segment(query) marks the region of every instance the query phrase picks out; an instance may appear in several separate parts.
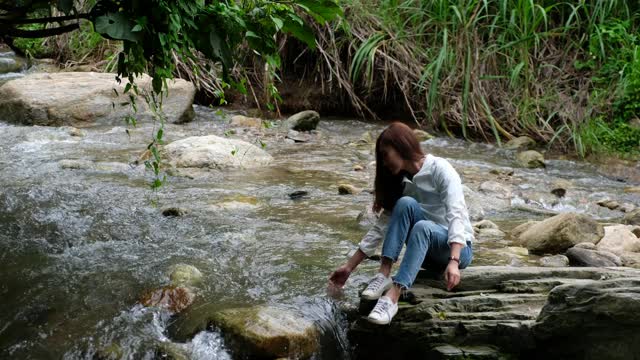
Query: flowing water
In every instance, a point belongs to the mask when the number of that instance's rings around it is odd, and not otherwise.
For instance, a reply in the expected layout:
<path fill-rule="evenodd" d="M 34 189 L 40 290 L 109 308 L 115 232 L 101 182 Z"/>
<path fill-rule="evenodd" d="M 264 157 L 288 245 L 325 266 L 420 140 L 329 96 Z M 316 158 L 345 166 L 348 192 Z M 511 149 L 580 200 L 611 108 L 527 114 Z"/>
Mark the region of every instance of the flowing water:
<path fill-rule="evenodd" d="M 21 58 L 17 57 L 15 53 L 5 48 L 0 45 L 0 85 L 10 80 L 19 78 L 24 76 L 24 74 L 27 68 L 27 62 Z"/>
<path fill-rule="evenodd" d="M 168 176 L 168 183 L 156 192 L 150 191 L 151 173 L 133 161 L 145 150 L 153 125 L 141 123 L 127 134 L 125 126 L 101 125 L 83 129 L 84 136 L 73 136 L 74 129 L 0 124 L 0 358 L 33 359 L 92 359 L 114 347 L 123 358 L 153 359 L 162 344 L 170 344 L 194 359 L 227 359 L 232 357 L 222 335 L 214 330 L 201 332 L 186 344 L 172 343 L 165 331 L 173 319 L 157 309 L 143 307 L 136 302 L 143 291 L 167 285 L 170 266 L 180 263 L 196 266 L 204 275 L 203 285 L 197 290 L 196 307 L 211 302 L 220 309 L 267 304 L 287 308 L 299 316 L 315 321 L 323 332 L 322 348 L 315 358 L 348 358 L 350 350 L 346 334 L 346 320 L 339 308 L 357 302 L 357 289 L 375 272 L 376 262 L 366 261 L 348 282 L 343 299 L 338 302 L 326 295 L 327 275 L 344 261 L 366 231 L 355 218 L 371 201 L 371 194 L 365 191 L 357 195 L 338 196 L 337 184 L 348 183 L 369 191 L 373 177 L 372 142 L 359 141 L 366 131 L 374 135 L 384 126 L 351 120 L 325 119 L 319 124 L 319 133 L 308 143 L 291 143 L 285 140 L 282 129 L 238 130 L 234 136 L 256 143 L 263 141 L 274 160 L 270 167 L 239 170 L 214 170 L 189 176 Z M 524 179 L 514 186 L 514 202 L 523 200 L 528 191 L 548 192 L 548 184 L 560 177 L 572 181 L 575 194 L 552 204 L 541 204 L 545 209 L 582 211 L 601 219 L 621 215 L 592 204 L 604 196 L 638 204 L 638 195 L 623 193 L 626 184 L 600 175 L 592 164 L 553 159 L 546 170 L 516 169 L 514 176 Z M 490 146 L 445 139 L 434 139 L 423 143 L 428 152 L 449 158 L 469 183 L 480 182 L 489 169 L 507 169 L 514 166 L 514 154 Z M 185 125 L 167 125 L 168 142 L 194 135 L 222 134 L 229 129 L 219 113 L 199 106 L 196 121 Z M 474 264 L 509 264 L 511 257 L 502 254 L 509 241 L 502 239 L 493 243 L 488 241 L 477 244 Z M 539 216 L 507 207 L 484 214 L 505 228 Z M 179 207 L 189 211 L 184 217 L 165 217 L 161 214 L 164 207 Z M 309 194 L 293 201 L 288 194 L 301 190 Z M 524 259 L 520 265 L 535 263 L 534 257 Z M 352 171 L 354 164 L 366 167 L 364 171 Z"/>

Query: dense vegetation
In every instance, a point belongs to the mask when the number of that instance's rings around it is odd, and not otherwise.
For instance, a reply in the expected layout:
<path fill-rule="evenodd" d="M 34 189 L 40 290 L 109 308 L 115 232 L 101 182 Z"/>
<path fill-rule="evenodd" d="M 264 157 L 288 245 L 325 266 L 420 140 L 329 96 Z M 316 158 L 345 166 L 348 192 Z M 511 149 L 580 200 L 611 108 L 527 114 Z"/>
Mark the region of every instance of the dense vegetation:
<path fill-rule="evenodd" d="M 97 32 L 108 38 L 125 40 L 122 50 L 95 37 L 91 23 L 75 36 L 76 42 L 67 41 L 49 48 L 68 61 L 97 55 L 103 69 L 119 71 L 123 75 L 147 71 L 157 79 L 157 86 L 164 79 L 177 75 L 196 81 L 201 88 L 220 98 L 228 83 L 243 91 L 255 81 L 260 90 L 250 96 L 258 103 L 270 103 L 279 98 L 277 88 L 288 87 L 288 83 L 277 84 L 282 72 L 295 73 L 301 81 L 322 82 L 317 88 L 334 89 L 330 96 L 348 96 L 353 110 L 368 118 L 380 116 L 379 108 L 393 108 L 423 124 L 449 134 L 501 143 L 515 136 L 528 135 L 548 146 L 583 155 L 601 152 L 637 155 L 640 149 L 640 3 L 620 0 L 573 0 L 562 2 L 543 0 L 343 0 L 344 18 L 337 18 L 341 11 L 330 1 L 160 1 L 88 1 L 83 3 L 59 0 L 52 2 L 66 13 L 79 15 L 92 21 Z M 42 40 L 16 40 L 15 45 L 33 53 L 42 52 Z M 301 55 L 300 47 L 315 46 L 314 34 L 318 47 Z M 285 34 L 293 35 L 302 42 L 290 41 Z M 149 3 L 154 3 L 154 12 L 147 14 Z M 312 15 L 318 22 L 309 21 L 305 13 Z M 295 55 L 281 57 L 286 50 Z M 34 4 L 52 1 L 24 1 Z"/>
<path fill-rule="evenodd" d="M 562 2 L 543 0 L 380 0 L 374 1 L 344 0 L 347 25 L 330 29 L 336 36 L 325 36 L 321 45 L 330 54 L 349 54 L 332 60 L 332 68 L 353 84 L 353 95 L 363 106 L 385 97 L 394 103 L 404 103 L 410 115 L 443 131 L 465 137 L 500 142 L 515 136 L 526 135 L 555 147 L 585 155 L 591 152 L 612 152 L 627 153 L 640 151 L 640 56 L 640 3 L 620 0 L 574 0 Z"/>

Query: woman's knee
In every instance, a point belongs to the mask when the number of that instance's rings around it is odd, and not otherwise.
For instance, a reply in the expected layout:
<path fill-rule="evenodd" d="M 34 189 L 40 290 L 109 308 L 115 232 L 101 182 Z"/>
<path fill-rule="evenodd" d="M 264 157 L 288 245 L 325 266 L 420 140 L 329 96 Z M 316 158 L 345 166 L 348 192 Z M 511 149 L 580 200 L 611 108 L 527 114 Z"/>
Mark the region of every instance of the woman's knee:
<path fill-rule="evenodd" d="M 410 236 L 410 239 L 416 239 L 422 241 L 426 241 L 427 243 L 431 240 L 433 227 L 437 225 L 437 224 L 430 220 L 420 220 L 413 226 L 412 233 L 413 236 Z"/>
<path fill-rule="evenodd" d="M 412 208 L 419 207 L 419 203 L 412 197 L 408 196 L 404 196 L 397 200 L 397 201 L 394 207 L 394 211 L 405 211 Z"/>
<path fill-rule="evenodd" d="M 416 231 L 419 231 L 428 235 L 432 232 L 436 226 L 438 226 L 436 223 L 430 220 L 420 220 L 414 225 L 414 229 L 416 229 Z"/>

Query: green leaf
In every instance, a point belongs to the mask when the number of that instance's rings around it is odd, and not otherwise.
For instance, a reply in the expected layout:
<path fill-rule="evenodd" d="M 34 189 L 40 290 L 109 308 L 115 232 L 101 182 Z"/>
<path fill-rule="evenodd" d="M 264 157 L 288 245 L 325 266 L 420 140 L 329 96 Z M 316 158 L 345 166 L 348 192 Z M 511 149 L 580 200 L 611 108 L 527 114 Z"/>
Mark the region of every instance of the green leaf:
<path fill-rule="evenodd" d="M 213 51 L 213 53 L 222 63 L 225 69 L 229 69 L 233 66 L 231 52 L 225 39 L 220 35 L 215 27 L 212 27 L 210 34 L 209 41 Z"/>
<path fill-rule="evenodd" d="M 316 40 L 313 32 L 299 17 L 294 14 L 289 14 L 289 16 L 285 19 L 283 27 L 283 31 L 288 33 L 292 35 L 307 44 L 310 48 L 315 49 L 316 45 L 315 42 Z"/>
<path fill-rule="evenodd" d="M 296 3 L 302 7 L 310 13 L 318 23 L 323 24 L 327 21 L 335 19 L 343 14 L 341 7 L 335 2 L 331 0 L 297 0 Z"/>
<path fill-rule="evenodd" d="M 277 32 L 278 31 L 283 28 L 284 24 L 283 20 L 277 17 L 271 16 L 271 18 L 274 23 L 276 27 Z"/>
<path fill-rule="evenodd" d="M 121 12 L 116 13 L 109 13 L 97 17 L 95 21 L 95 31 L 108 38 L 119 40 L 125 40 L 133 42 L 138 42 L 142 40 L 142 34 L 138 32 L 132 32 L 132 29 L 136 26 L 134 22 Z"/>
<path fill-rule="evenodd" d="M 156 75 L 156 76 L 153 77 L 152 82 L 152 87 L 154 92 L 159 94 L 162 90 L 163 81 L 161 76 Z"/>

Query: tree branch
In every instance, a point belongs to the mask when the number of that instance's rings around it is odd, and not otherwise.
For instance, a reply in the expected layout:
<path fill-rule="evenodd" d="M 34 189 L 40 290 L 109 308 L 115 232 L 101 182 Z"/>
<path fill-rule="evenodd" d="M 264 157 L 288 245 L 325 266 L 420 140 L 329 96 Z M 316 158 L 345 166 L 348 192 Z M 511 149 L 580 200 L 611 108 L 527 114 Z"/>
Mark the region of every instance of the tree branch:
<path fill-rule="evenodd" d="M 73 31 L 79 28 L 78 22 L 73 24 L 67 25 L 54 28 L 43 29 L 39 30 L 25 30 L 13 28 L 0 28 L 0 35 L 6 35 L 11 37 L 30 38 L 38 38 L 54 36 Z"/>
<path fill-rule="evenodd" d="M 60 22 L 69 20 L 82 19 L 89 19 L 90 14 L 76 14 L 78 15 L 73 15 L 53 17 L 42 18 L 22 19 L 9 19 L 0 17 L 0 21 L 11 24 L 41 24 L 55 22 Z"/>

